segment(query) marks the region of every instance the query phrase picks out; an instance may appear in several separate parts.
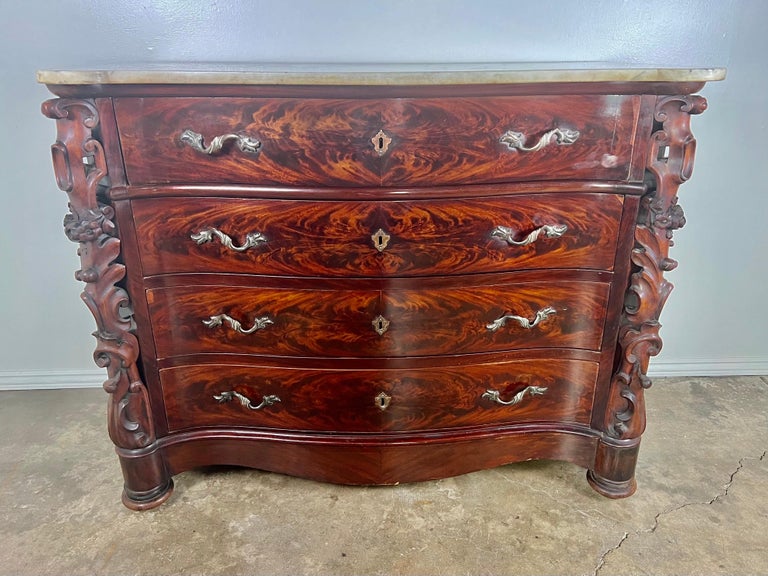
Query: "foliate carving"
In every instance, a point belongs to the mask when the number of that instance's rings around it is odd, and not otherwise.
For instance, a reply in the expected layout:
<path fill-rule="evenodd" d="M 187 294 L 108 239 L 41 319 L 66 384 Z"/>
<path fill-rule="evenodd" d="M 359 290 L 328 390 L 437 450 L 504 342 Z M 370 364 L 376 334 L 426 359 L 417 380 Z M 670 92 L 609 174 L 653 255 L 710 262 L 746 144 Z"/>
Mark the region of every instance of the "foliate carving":
<path fill-rule="evenodd" d="M 108 426 L 111 439 L 119 447 L 129 449 L 143 448 L 155 442 L 155 433 L 149 408 L 147 391 L 140 377 L 137 364 L 139 353 L 138 341 L 133 332 L 128 293 L 117 284 L 125 277 L 125 266 L 116 262 L 120 252 L 120 240 L 115 236 L 114 213 L 112 207 L 99 202 L 97 192 L 99 186 L 107 175 L 105 156 L 101 143 L 93 136 L 99 125 L 99 115 L 95 104 L 90 100 L 54 99 L 43 103 L 42 110 L 45 115 L 57 120 L 57 141 L 52 147 L 57 181 L 69 197 L 69 213 L 64 220 L 65 233 L 69 239 L 79 244 L 78 252 L 82 266 L 75 276 L 86 284 L 81 297 L 91 311 L 96 321 L 97 329 L 94 333 L 97 343 L 94 358 L 97 365 L 107 369 L 108 377 L 103 388 L 111 395 L 108 410 Z"/>
<path fill-rule="evenodd" d="M 114 217 L 114 211 L 112 207 L 107 205 L 100 205 L 98 209 L 94 210 L 89 210 L 86 214 L 78 216 L 73 213 L 67 214 L 64 219 L 65 234 L 72 242 L 86 242 L 93 241 L 105 234 L 114 236 L 115 228 L 114 224 L 111 219 Z"/>
<path fill-rule="evenodd" d="M 673 197 L 668 206 L 665 207 L 663 201 L 657 197 L 652 195 L 646 195 L 641 199 L 638 223 L 650 228 L 665 230 L 666 239 L 671 240 L 673 235 L 673 231 L 682 228 L 686 222 L 682 207 L 677 203 L 678 197 Z M 675 245 L 671 241 L 670 246 Z"/>
<path fill-rule="evenodd" d="M 692 174 L 696 142 L 690 130 L 690 115 L 702 113 L 706 108 L 706 100 L 698 95 L 684 96 L 663 96 L 658 98 L 654 115 L 656 129 L 652 136 L 648 157 L 649 191 L 641 200 L 635 232 L 635 244 L 631 257 L 634 268 L 627 291 L 619 334 L 618 365 L 612 380 L 607 413 L 606 430 L 609 436 L 620 439 L 640 437 L 645 427 L 644 390 L 652 385 L 647 375 L 649 359 L 660 352 L 662 345 L 659 320 L 661 311 L 673 287 L 664 277 L 664 273 L 675 269 L 678 263 L 668 256 L 674 230 L 681 228 L 686 223 L 683 211 L 677 202 L 677 190 Z"/>
<path fill-rule="evenodd" d="M 611 420 L 608 424 L 607 431 L 609 435 L 615 438 L 636 437 L 641 435 L 645 427 L 645 415 L 643 390 L 651 386 L 651 381 L 646 375 L 650 357 L 658 354 L 663 343 L 659 335 L 660 323 L 648 321 L 637 328 L 626 324 L 622 326 L 618 344 L 622 354 L 619 370 L 613 375 L 610 404 L 612 407 Z"/>

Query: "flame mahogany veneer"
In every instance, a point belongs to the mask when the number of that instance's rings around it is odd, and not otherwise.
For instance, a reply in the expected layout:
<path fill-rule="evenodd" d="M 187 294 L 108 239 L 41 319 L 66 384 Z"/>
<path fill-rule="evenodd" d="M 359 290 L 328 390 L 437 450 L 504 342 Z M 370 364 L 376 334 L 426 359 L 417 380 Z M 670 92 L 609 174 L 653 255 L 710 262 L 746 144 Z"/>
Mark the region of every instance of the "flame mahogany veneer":
<path fill-rule="evenodd" d="M 217 464 L 242 465 L 340 484 L 389 484 L 439 478 L 529 459 L 563 459 L 587 468 L 589 484 L 606 497 L 625 497 L 635 490 L 634 471 L 645 420 L 643 396 L 649 357 L 660 352 L 659 314 L 672 286 L 662 276 L 677 264 L 667 256 L 673 231 L 685 223 L 675 193 L 691 175 L 695 145 L 688 118 L 705 110 L 705 99 L 691 94 L 702 82 L 618 82 L 440 86 L 287 86 L 51 85 L 60 98 L 44 103 L 43 113 L 57 121 L 58 135 L 52 150 L 57 183 L 71 200 L 64 230 L 79 246 L 83 298 L 97 320 L 96 364 L 107 368 L 108 425 L 125 476 L 124 503 L 136 511 L 158 506 L 171 495 L 174 475 L 194 467 Z"/>

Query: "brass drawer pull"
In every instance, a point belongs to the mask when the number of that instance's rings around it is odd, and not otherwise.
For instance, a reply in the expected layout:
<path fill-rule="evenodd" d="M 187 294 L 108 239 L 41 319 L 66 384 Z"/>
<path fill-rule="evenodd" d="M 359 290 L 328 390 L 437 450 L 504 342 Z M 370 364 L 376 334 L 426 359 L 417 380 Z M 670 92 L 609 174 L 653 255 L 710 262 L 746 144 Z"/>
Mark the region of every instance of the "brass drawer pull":
<path fill-rule="evenodd" d="M 516 321 L 523 329 L 532 329 L 544 320 L 550 316 L 556 314 L 555 308 L 548 306 L 538 311 L 537 311 L 533 320 L 527 320 L 529 319 L 517 315 L 507 314 L 495 320 L 486 326 L 487 330 L 494 332 L 504 326 L 508 320 Z"/>
<path fill-rule="evenodd" d="M 500 391 L 489 389 L 482 394 L 481 398 L 486 399 L 501 405 L 508 406 L 512 406 L 521 402 L 526 395 L 535 396 L 541 396 L 549 389 L 545 387 L 533 386 L 528 386 L 513 396 L 509 401 L 505 401 L 500 398 Z"/>
<path fill-rule="evenodd" d="M 264 395 L 260 404 L 256 405 L 247 397 L 235 391 L 226 391 L 215 395 L 212 397 L 219 403 L 225 403 L 238 400 L 241 405 L 251 410 L 259 410 L 267 406 L 270 406 L 282 400 L 276 395 Z"/>
<path fill-rule="evenodd" d="M 552 143 L 559 145 L 570 145 L 574 143 L 580 135 L 579 131 L 567 129 L 556 128 L 543 134 L 537 143 L 529 148 L 524 145 L 527 138 L 525 134 L 510 130 L 504 133 L 498 141 L 507 146 L 509 150 L 518 150 L 522 152 L 532 152 L 537 151 Z"/>
<path fill-rule="evenodd" d="M 231 250 L 239 252 L 243 252 L 251 248 L 267 242 L 266 236 L 258 232 L 253 232 L 246 234 L 244 243 L 240 246 L 235 245 L 231 237 L 216 228 L 211 227 L 192 234 L 190 238 L 200 245 L 213 241 L 214 237 L 218 238 L 222 245 Z"/>
<path fill-rule="evenodd" d="M 253 326 L 247 330 L 243 329 L 241 322 L 233 318 L 226 314 L 221 314 L 212 316 L 207 320 L 202 320 L 202 323 L 209 328 L 215 328 L 221 326 L 225 322 L 229 325 L 231 329 L 242 334 L 251 334 L 257 331 L 265 328 L 270 325 L 275 323 L 267 316 L 256 318 L 255 317 Z"/>
<path fill-rule="evenodd" d="M 180 139 L 181 142 L 197 151 L 211 156 L 216 155 L 221 152 L 225 144 L 231 140 L 235 140 L 237 146 L 241 152 L 248 154 L 257 154 L 262 146 L 261 142 L 257 138 L 230 133 L 214 137 L 206 148 L 204 144 L 203 137 L 200 133 L 187 129 L 182 132 Z"/>
<path fill-rule="evenodd" d="M 521 246 L 527 246 L 537 241 L 542 234 L 546 238 L 557 238 L 562 236 L 568 229 L 567 225 L 561 224 L 555 224 L 553 225 L 544 225 L 534 230 L 522 239 L 518 241 L 514 239 L 514 231 L 510 228 L 503 226 L 497 226 L 492 233 L 492 236 L 500 238 L 505 241 L 510 245 Z"/>

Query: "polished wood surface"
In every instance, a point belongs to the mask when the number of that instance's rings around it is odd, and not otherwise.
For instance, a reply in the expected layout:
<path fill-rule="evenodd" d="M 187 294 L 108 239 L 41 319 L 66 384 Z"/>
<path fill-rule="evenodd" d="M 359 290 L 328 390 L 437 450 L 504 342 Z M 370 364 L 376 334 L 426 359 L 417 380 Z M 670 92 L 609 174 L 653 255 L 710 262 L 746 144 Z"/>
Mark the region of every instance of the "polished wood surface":
<path fill-rule="evenodd" d="M 536 97 L 360 100 L 294 99 L 121 98 L 115 101 L 127 176 L 130 184 L 186 182 L 251 183 L 285 185 L 389 186 L 481 183 L 552 178 L 627 180 L 631 163 L 639 99 L 631 96 L 583 96 L 563 97 Z M 230 145 L 219 155 L 209 156 L 186 146 L 179 137 L 188 128 L 204 136 L 206 144 L 218 135 L 237 134 L 259 139 L 261 147 L 257 154 L 246 154 Z M 580 135 L 572 145 L 551 145 L 533 153 L 510 150 L 499 140 L 509 129 L 527 136 L 526 144 L 531 147 L 543 134 L 555 128 L 577 130 Z M 379 156 L 371 140 L 382 129 L 392 141 L 387 152 Z"/>
<path fill-rule="evenodd" d="M 541 425 L 494 426 L 471 431 L 461 430 L 452 432 L 409 434 L 305 434 L 239 428 L 192 431 L 167 436 L 161 442 L 169 475 L 212 464 L 246 466 L 327 482 L 352 485 L 392 485 L 436 479 L 544 457 L 571 462 L 586 468 L 592 467 L 601 436 L 593 430 L 579 426 Z"/>
<path fill-rule="evenodd" d="M 158 357 L 205 353 L 271 354 L 284 356 L 377 357 L 472 353 L 536 347 L 569 347 L 596 350 L 600 344 L 609 284 L 592 282 L 551 281 L 545 284 L 520 282 L 506 285 L 488 285 L 434 289 L 400 289 L 395 280 L 376 290 L 323 290 L 322 285 L 300 290 L 215 285 L 151 289 L 147 295 Z M 225 324 L 210 329 L 203 322 L 222 313 L 240 321 L 247 331 L 257 318 L 268 317 L 273 323 L 250 334 L 241 334 Z M 530 329 L 512 320 L 494 332 L 487 325 L 508 313 L 533 321 L 538 311 L 551 306 L 556 312 Z M 382 315 L 390 324 L 381 336 L 374 329 L 374 320 Z"/>
<path fill-rule="evenodd" d="M 195 97 L 218 98 L 222 97 L 295 98 L 402 98 L 423 97 L 430 98 L 465 97 L 568 95 L 671 95 L 692 94 L 700 90 L 705 85 L 705 81 L 658 81 L 618 82 L 597 81 L 593 82 L 578 82 L 513 84 L 397 85 L 361 86 L 339 85 L 334 86 L 300 85 L 291 86 L 277 85 L 227 85 L 205 84 L 194 85 L 142 84 L 47 84 L 48 88 L 52 93 L 65 98 L 93 98 L 98 96 L 111 98 L 182 97 Z"/>
<path fill-rule="evenodd" d="M 386 276 L 456 274 L 554 268 L 612 269 L 623 197 L 615 195 L 557 193 L 512 197 L 447 200 L 370 202 L 271 200 L 246 201 L 233 198 L 203 198 L 192 201 L 175 198 L 135 200 L 132 204 L 145 275 L 186 272 L 227 272 L 235 270 L 245 273 L 314 276 Z M 240 248 L 246 241 L 247 234 L 257 232 L 264 236 L 265 242 L 244 251 L 232 250 L 217 240 L 199 244 L 191 239 L 193 234 L 212 228 L 222 231 Z M 562 225 L 568 228 L 559 238 L 542 236 L 527 246 L 511 245 L 493 233 L 498 226 L 510 227 L 517 242 L 544 225 Z M 380 229 L 391 237 L 383 251 L 378 251 L 371 236 Z"/>
<path fill-rule="evenodd" d="M 365 432 L 438 429 L 504 423 L 544 421 L 588 424 L 598 364 L 589 362 L 561 360 L 533 360 L 417 369 L 321 370 L 229 365 L 192 365 L 161 370 L 160 374 L 171 431 L 212 426 L 351 432 Z M 232 389 L 259 405 L 264 395 L 277 395 L 280 401 L 259 410 L 251 410 L 236 402 L 219 403 L 214 397 Z M 487 390 L 497 390 L 506 402 L 529 386 L 547 388 L 540 395 L 525 394 L 517 405 L 504 406 L 482 397 Z M 377 397 L 382 393 L 390 397 L 388 406 L 383 409 Z"/>
<path fill-rule="evenodd" d="M 678 186 L 691 176 L 695 146 L 688 120 L 707 106 L 703 98 L 690 95 L 702 82 L 577 83 L 440 86 L 194 86 L 146 85 L 52 86 L 54 93 L 80 97 L 46 102 L 43 112 L 57 121 L 58 136 L 52 150 L 57 185 L 69 195 L 71 212 L 64 221 L 67 237 L 78 243 L 85 300 L 97 320 L 97 363 L 108 369 L 109 429 L 125 476 L 124 503 L 135 511 L 156 507 L 170 497 L 173 475 L 193 467 L 215 464 L 243 465 L 320 480 L 352 484 L 391 484 L 437 478 L 534 458 L 563 459 L 587 468 L 589 485 L 608 498 L 626 497 L 636 490 L 634 471 L 645 421 L 644 396 L 649 358 L 661 349 L 658 317 L 672 286 L 663 276 L 677 265 L 668 255 L 673 231 L 686 222 L 677 201 Z M 186 129 L 199 132 L 208 147 L 216 136 L 228 136 L 220 153 L 210 157 L 179 139 Z M 520 132 L 528 150 L 508 148 L 501 139 L 507 131 Z M 554 129 L 578 131 L 564 144 Z M 260 140 L 238 148 L 234 141 L 246 136 Z M 548 236 L 543 227 L 556 225 L 561 231 Z"/>

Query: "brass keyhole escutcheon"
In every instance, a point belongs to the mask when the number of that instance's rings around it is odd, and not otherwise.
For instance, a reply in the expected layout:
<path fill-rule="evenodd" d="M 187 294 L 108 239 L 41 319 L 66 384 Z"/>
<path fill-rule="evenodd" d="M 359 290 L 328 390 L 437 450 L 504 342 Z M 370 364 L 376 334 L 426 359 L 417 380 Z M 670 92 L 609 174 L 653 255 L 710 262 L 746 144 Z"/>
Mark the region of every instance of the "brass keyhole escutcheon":
<path fill-rule="evenodd" d="M 375 151 L 379 156 L 383 156 L 387 151 L 392 140 L 383 130 L 379 130 L 379 131 L 371 140 Z"/>
<path fill-rule="evenodd" d="M 374 401 L 376 406 L 382 411 L 386 410 L 389 406 L 391 401 L 391 397 L 386 394 L 386 393 L 382 391 L 375 397 Z"/>
<path fill-rule="evenodd" d="M 391 236 L 381 229 L 378 229 L 371 237 L 372 241 L 375 248 L 380 252 L 382 252 L 386 249 L 391 238 Z"/>
<path fill-rule="evenodd" d="M 379 315 L 379 316 L 375 318 L 372 322 L 373 327 L 377 334 L 382 335 L 387 332 L 390 322 L 383 316 Z"/>

